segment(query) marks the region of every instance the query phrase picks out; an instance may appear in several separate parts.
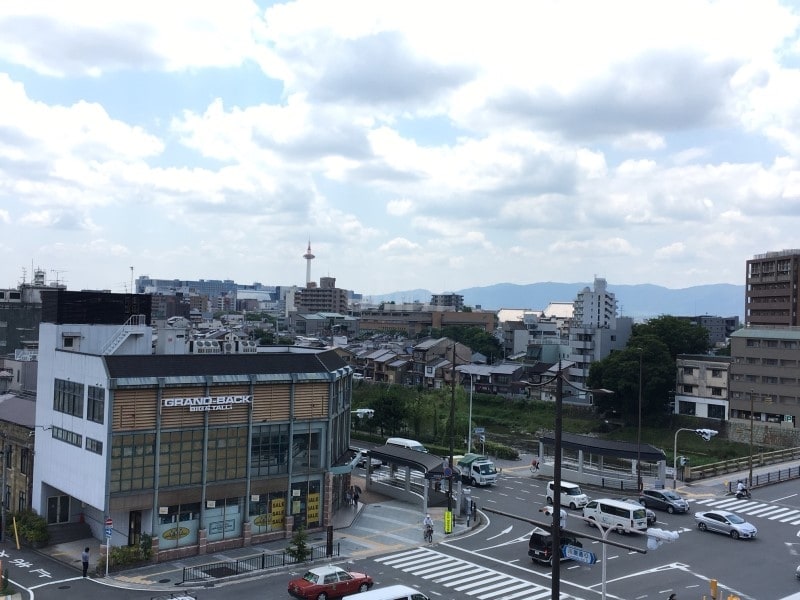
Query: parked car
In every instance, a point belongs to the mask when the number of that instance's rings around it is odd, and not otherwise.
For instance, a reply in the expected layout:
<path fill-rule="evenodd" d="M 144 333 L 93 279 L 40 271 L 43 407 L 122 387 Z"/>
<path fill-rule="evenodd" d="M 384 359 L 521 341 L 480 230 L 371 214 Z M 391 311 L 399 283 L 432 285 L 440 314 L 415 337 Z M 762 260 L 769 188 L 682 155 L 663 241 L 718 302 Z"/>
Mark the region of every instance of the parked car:
<path fill-rule="evenodd" d="M 653 526 L 657 521 L 657 517 L 654 511 L 646 507 L 647 523 L 648 527 Z M 641 501 L 635 498 L 627 497 L 620 500 L 626 502 L 635 503 L 633 504 L 641 505 Z"/>
<path fill-rule="evenodd" d="M 362 468 L 366 468 L 367 462 L 369 460 L 373 470 L 381 467 L 383 463 L 380 459 L 374 458 L 370 458 L 367 453 L 368 451 L 365 449 L 355 449 L 358 453 L 358 459 L 357 466 Z"/>
<path fill-rule="evenodd" d="M 671 514 L 676 513 L 685 513 L 689 511 L 689 503 L 675 491 L 662 489 L 644 489 L 640 496 L 640 503 L 647 508 L 653 508 L 666 511 Z"/>
<path fill-rule="evenodd" d="M 310 569 L 300 578 L 290 580 L 288 584 L 288 592 L 292 597 L 304 600 L 326 600 L 330 598 L 340 598 L 347 595 L 367 591 L 373 586 L 373 580 L 371 576 L 358 572 L 349 572 L 337 566 L 329 565 Z"/>
<path fill-rule="evenodd" d="M 693 515 L 700 531 L 715 531 L 729 535 L 734 539 L 751 539 L 756 537 L 757 533 L 757 528 L 735 513 L 723 510 L 710 510 L 712 511 L 697 512 Z"/>
<path fill-rule="evenodd" d="M 553 542 L 552 535 L 547 531 L 536 526 L 530 536 L 528 554 L 534 562 L 552 565 L 553 561 Z M 564 557 L 563 547 L 569 545 L 581 548 L 583 544 L 574 537 L 563 534 L 559 538 L 561 547 L 558 553 L 562 560 L 569 560 L 571 559 Z"/>

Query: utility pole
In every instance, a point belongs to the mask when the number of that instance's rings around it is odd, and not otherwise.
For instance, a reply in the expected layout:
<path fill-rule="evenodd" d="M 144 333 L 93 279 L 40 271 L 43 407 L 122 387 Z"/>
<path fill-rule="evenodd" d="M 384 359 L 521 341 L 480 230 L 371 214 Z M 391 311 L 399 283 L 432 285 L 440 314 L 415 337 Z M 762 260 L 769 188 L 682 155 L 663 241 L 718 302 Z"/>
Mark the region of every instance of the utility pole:
<path fill-rule="evenodd" d="M 453 345 L 451 375 L 451 401 L 450 412 L 449 435 L 449 467 L 451 474 L 448 480 L 448 512 L 452 515 L 453 475 L 452 475 L 454 466 L 453 462 L 454 452 L 454 430 L 455 408 L 455 382 L 456 372 L 455 368 L 456 358 L 456 342 L 454 341 Z"/>

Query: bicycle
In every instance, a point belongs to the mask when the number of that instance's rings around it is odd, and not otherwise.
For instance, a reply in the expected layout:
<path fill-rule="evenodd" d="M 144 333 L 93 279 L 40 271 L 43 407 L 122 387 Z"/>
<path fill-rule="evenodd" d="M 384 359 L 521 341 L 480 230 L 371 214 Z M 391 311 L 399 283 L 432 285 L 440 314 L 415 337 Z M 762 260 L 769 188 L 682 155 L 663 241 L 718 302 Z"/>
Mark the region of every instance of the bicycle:
<path fill-rule="evenodd" d="M 424 540 L 428 543 L 432 543 L 433 535 L 433 527 L 429 525 L 426 525 L 424 529 Z"/>
<path fill-rule="evenodd" d="M 539 472 L 539 461 L 534 459 L 531 463 L 529 469 L 532 474 L 535 474 Z"/>

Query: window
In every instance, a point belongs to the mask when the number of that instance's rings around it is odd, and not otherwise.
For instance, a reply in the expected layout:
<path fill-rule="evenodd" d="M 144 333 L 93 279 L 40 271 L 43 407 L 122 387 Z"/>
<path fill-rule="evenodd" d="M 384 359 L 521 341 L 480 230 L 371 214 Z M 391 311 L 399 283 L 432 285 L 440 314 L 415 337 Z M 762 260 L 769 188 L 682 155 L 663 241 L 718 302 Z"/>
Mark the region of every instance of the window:
<path fill-rule="evenodd" d="M 686 394 L 692 394 L 693 392 L 694 386 L 690 385 L 683 385 L 682 388 L 682 392 Z"/>
<path fill-rule="evenodd" d="M 22 513 L 27 510 L 27 506 L 26 491 L 19 491 L 18 496 L 18 512 Z"/>
<path fill-rule="evenodd" d="M 711 395 L 721 397 L 723 394 L 723 389 L 718 387 L 712 387 L 711 390 Z"/>
<path fill-rule="evenodd" d="M 53 438 L 81 448 L 82 444 L 82 436 L 74 432 L 55 426 L 51 428 Z"/>
<path fill-rule="evenodd" d="M 724 371 L 721 369 L 712 369 L 711 372 L 711 377 L 714 378 L 721 378 L 723 375 Z"/>
<path fill-rule="evenodd" d="M 29 459 L 30 449 L 22 447 L 20 451 L 20 473 L 30 476 L 29 469 Z"/>
<path fill-rule="evenodd" d="M 693 376 L 695 370 L 691 367 L 683 367 L 682 372 L 684 376 Z"/>
<path fill-rule="evenodd" d="M 711 404 L 708 407 L 708 417 L 716 419 L 724 419 L 724 406 Z"/>
<path fill-rule="evenodd" d="M 102 455 L 103 449 L 103 442 L 87 437 L 86 440 L 86 449 L 97 454 Z"/>
<path fill-rule="evenodd" d="M 154 454 L 155 448 L 155 434 L 119 434 L 113 436 L 112 441 L 110 467 L 110 491 L 115 492 L 148 489 L 154 488 L 155 460 Z"/>
<path fill-rule="evenodd" d="M 83 417 L 83 384 L 60 379 L 56 379 L 54 383 L 54 402 L 53 409 L 56 411 L 79 417 Z"/>
<path fill-rule="evenodd" d="M 87 407 L 87 413 L 86 418 L 90 421 L 102 424 L 104 423 L 105 391 L 104 388 L 96 386 L 88 386 Z"/>

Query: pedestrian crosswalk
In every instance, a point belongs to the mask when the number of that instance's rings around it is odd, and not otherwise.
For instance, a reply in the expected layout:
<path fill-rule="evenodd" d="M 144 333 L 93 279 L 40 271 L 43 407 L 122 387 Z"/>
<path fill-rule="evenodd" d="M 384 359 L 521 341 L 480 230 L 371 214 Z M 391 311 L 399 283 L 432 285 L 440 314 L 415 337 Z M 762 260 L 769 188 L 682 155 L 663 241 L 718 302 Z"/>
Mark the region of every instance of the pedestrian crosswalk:
<path fill-rule="evenodd" d="M 426 548 L 421 547 L 374 559 L 378 562 L 458 592 L 460 597 L 471 596 L 479 600 L 542 600 L 550 597 L 551 592 L 550 588 L 516 577 L 506 574 Z M 560 593 L 561 600 L 581 600 L 575 596 Z"/>
<path fill-rule="evenodd" d="M 762 518 L 792 525 L 800 525 L 800 509 L 795 509 L 777 506 L 759 502 L 751 499 L 737 499 L 734 497 L 728 497 L 724 498 L 706 498 L 693 500 L 691 504 L 700 505 L 719 510 L 726 510 L 740 514 L 745 514 L 750 516 Z"/>

